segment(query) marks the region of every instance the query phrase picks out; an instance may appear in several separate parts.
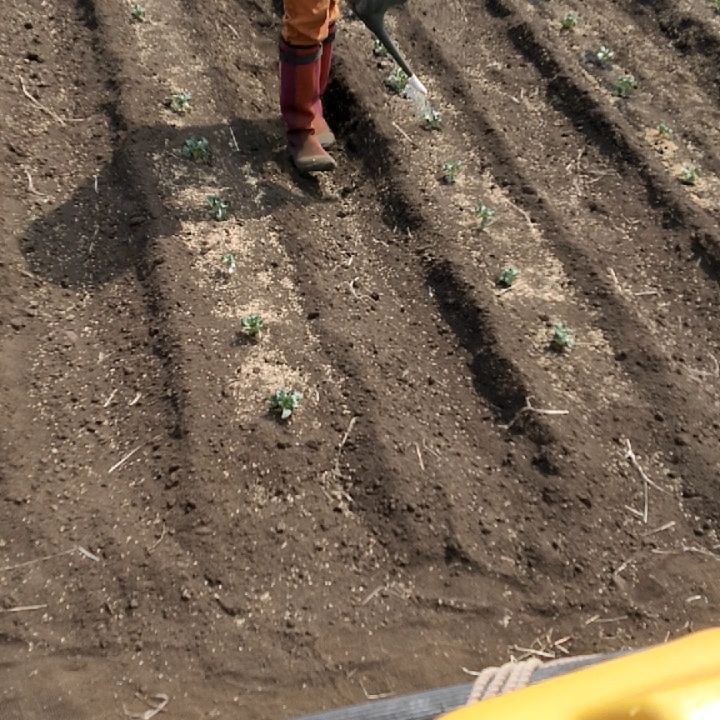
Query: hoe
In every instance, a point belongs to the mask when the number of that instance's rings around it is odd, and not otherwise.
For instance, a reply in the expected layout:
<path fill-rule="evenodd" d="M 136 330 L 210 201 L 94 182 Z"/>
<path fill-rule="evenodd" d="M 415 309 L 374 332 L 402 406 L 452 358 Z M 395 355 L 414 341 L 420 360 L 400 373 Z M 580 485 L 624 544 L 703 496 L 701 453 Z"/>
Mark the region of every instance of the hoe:
<path fill-rule="evenodd" d="M 414 73 L 388 34 L 384 23 L 386 11 L 393 7 L 405 4 L 406 0 L 354 0 L 350 3 L 355 13 L 371 31 L 382 43 L 408 77 L 408 85 L 423 95 L 427 95 L 427 89 Z"/>

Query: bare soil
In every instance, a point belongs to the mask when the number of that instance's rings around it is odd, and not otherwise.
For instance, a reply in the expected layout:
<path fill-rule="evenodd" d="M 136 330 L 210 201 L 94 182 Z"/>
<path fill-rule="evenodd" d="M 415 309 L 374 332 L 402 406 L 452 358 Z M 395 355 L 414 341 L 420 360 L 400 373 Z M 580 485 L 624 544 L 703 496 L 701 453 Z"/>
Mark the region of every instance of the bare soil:
<path fill-rule="evenodd" d="M 132 24 L 128 4 L 111 0 L 7 0 L 0 35 L 0 224 L 0 718 L 122 718 L 159 693 L 169 696 L 166 717 L 265 720 L 466 680 L 463 671 L 538 652 L 545 657 L 641 646 L 717 623 L 720 616 L 719 274 L 720 20 L 705 3 L 604 0 L 594 3 L 414 0 L 393 19 L 393 31 L 442 114 L 443 131 L 425 131 L 410 100 L 390 95 L 382 82 L 393 66 L 374 55 L 367 31 L 347 16 L 341 26 L 327 113 L 340 139 L 337 173 L 317 179 L 296 175 L 286 158 L 276 104 L 278 19 L 270 0 L 146 0 L 146 22 Z M 302 390 L 305 400 L 289 424 L 269 415 L 267 396 L 280 386 Z M 210 140 L 210 163 L 189 164 L 179 150 L 191 135 Z M 557 321 L 575 329 L 576 348 L 559 354 L 547 346 Z M 255 343 L 239 334 L 239 319 L 252 311 L 262 314 L 267 332 Z M 204 208 L 208 194 L 221 194 L 231 203 L 229 220 L 215 223 Z M 191 90 L 193 112 L 178 117 L 164 105 L 170 93 Z M 621 74 L 633 74 L 639 87 L 629 100 L 613 96 L 610 84 Z M 496 273 L 512 263 L 521 274 L 511 291 L 495 288 Z M 456 185 L 439 182 L 440 166 L 453 158 L 464 164 Z M 472 210 L 480 201 L 497 210 L 494 223 L 482 231 Z M 611 68 L 600 68 L 588 58 L 602 44 L 616 51 Z M 684 165 L 700 168 L 698 184 L 684 187 L 676 177 Z M 574 32 L 561 32 L 558 18 L 573 8 L 581 17 Z M 237 257 L 238 273 L 227 274 L 220 259 L 227 252 Z M 675 130 L 668 140 L 655 131 L 662 120 Z M 650 485 L 627 457 L 628 444 Z"/>

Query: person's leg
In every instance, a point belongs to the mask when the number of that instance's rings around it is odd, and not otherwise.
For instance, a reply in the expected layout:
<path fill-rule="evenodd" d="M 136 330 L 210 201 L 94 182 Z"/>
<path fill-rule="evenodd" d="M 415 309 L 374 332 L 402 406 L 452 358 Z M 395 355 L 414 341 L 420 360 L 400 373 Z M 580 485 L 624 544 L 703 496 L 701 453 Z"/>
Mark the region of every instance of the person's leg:
<path fill-rule="evenodd" d="M 336 23 L 340 13 L 337 0 L 330 0 L 330 5 L 328 13 L 328 27 L 327 34 L 322 43 L 323 51 L 321 60 L 320 79 L 320 93 L 321 99 L 324 94 L 328 86 L 332 61 L 334 44 L 336 31 Z M 324 118 L 323 111 L 321 103 L 318 109 L 317 117 L 315 125 L 316 133 L 319 141 L 324 148 L 331 147 L 335 142 L 335 137 Z"/>
<path fill-rule="evenodd" d="M 322 96 L 328 85 L 336 31 L 336 24 L 340 14 L 339 7 L 337 0 L 330 0 L 328 15 L 328 22 L 327 31 L 322 41 L 323 47 L 323 58 L 321 68 L 321 83 L 320 90 Z"/>
<path fill-rule="evenodd" d="M 283 38 L 288 44 L 302 46 L 316 45 L 322 43 L 327 37 L 329 33 L 329 26 L 336 21 L 339 14 L 336 0 L 284 0 L 284 12 L 282 34 Z"/>
<path fill-rule="evenodd" d="M 321 116 L 321 76 L 323 49 L 322 41 L 328 37 L 331 0 L 285 0 L 284 7 L 283 39 L 280 44 L 280 98 L 282 114 L 286 124 L 290 154 L 297 167 L 303 170 L 328 170 L 335 168 L 335 162 L 323 149 L 316 134 L 316 127 Z"/>

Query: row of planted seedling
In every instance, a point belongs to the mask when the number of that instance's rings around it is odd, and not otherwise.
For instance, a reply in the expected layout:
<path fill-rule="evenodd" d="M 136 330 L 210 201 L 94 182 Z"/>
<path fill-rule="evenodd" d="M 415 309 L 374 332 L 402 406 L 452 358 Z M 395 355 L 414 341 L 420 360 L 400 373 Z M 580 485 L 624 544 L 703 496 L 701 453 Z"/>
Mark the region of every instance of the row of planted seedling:
<path fill-rule="evenodd" d="M 270 408 L 280 419 L 285 420 L 289 419 L 302 400 L 302 393 L 295 390 L 279 389 L 269 397 Z M 182 154 L 186 159 L 196 162 L 203 162 L 209 160 L 209 142 L 204 138 L 189 138 L 185 143 L 182 149 Z M 250 314 L 240 318 L 240 333 L 256 342 L 260 341 L 264 323 L 263 318 L 257 314 Z M 229 202 L 217 195 L 209 195 L 207 199 L 207 206 L 209 214 L 213 219 L 219 222 L 225 221 L 228 217 Z M 226 253 L 221 256 L 220 261 L 227 275 L 233 275 L 237 273 L 238 267 L 237 259 L 233 253 Z"/>
<path fill-rule="evenodd" d="M 624 74 L 617 77 L 611 84 L 612 93 L 616 96 L 623 99 L 629 99 L 638 88 L 638 84 L 634 76 L 630 74 Z M 612 70 L 615 52 L 606 46 L 602 45 L 595 50 L 587 53 L 586 59 L 602 70 Z M 700 172 L 697 167 L 690 165 L 684 165 L 676 178 L 684 185 L 695 186 L 700 176 Z M 569 12 L 560 19 L 560 26 L 561 30 L 568 32 L 576 28 L 580 19 L 576 12 Z M 657 124 L 656 129 L 659 136 L 665 139 L 671 139 L 674 134 L 673 130 L 664 120 Z M 715 9 L 720 15 L 720 0 L 714 0 Z"/>
<path fill-rule="evenodd" d="M 549 344 L 553 350 L 560 352 L 571 349 L 575 346 L 574 331 L 563 323 L 554 324 Z M 440 178 L 446 185 L 454 185 L 464 166 L 460 161 L 450 160 L 442 164 Z M 507 266 L 500 271 L 496 277 L 495 282 L 498 288 L 505 290 L 512 288 L 521 273 L 515 266 Z M 487 207 L 484 203 L 479 202 L 474 209 L 474 213 L 478 221 L 480 229 L 483 230 L 492 224 L 496 215 L 496 210 Z"/>
<path fill-rule="evenodd" d="M 621 99 L 629 99 L 639 87 L 634 75 L 622 74 L 615 78 L 610 87 L 613 94 Z M 421 104 L 422 127 L 427 130 L 442 130 L 443 124 L 441 113 L 432 108 L 427 99 L 412 97 Z M 401 68 L 396 67 L 385 80 L 385 85 L 392 93 L 403 96 L 409 96 L 408 76 Z M 587 60 L 603 70 L 612 70 L 615 51 L 602 45 L 595 50 L 587 54 Z M 684 165 L 676 178 L 684 185 L 695 186 L 700 176 L 699 168 L 691 165 Z M 576 12 L 569 12 L 560 19 L 560 29 L 567 32 L 576 28 L 580 19 Z M 655 127 L 662 138 L 669 139 L 673 136 L 673 131 L 666 122 L 662 121 Z M 375 40 L 373 50 L 376 56 L 385 57 L 388 53 L 384 46 L 379 40 Z M 491 219 L 492 215 L 481 214 L 480 218 Z M 714 0 L 715 5 L 720 4 L 720 0 Z"/>
<path fill-rule="evenodd" d="M 270 411 L 283 421 L 288 420 L 302 401 L 302 393 L 296 390 L 282 388 L 275 391 L 268 399 Z M 186 139 L 180 150 L 181 157 L 195 163 L 207 163 L 210 159 L 210 144 L 207 138 L 199 136 L 193 136 Z M 240 333 L 255 342 L 260 342 L 264 324 L 263 318 L 257 314 L 249 314 L 240 318 Z M 174 93 L 164 103 L 170 110 L 179 115 L 184 115 L 192 111 L 192 94 L 186 90 L 181 90 Z M 228 220 L 229 202 L 219 195 L 213 194 L 207 197 L 207 211 L 210 217 L 219 222 Z M 238 268 L 237 259 L 233 253 L 224 253 L 219 260 L 227 275 L 234 275 Z M 130 11 L 132 22 L 145 22 L 146 12 L 142 5 L 133 4 Z"/>
<path fill-rule="evenodd" d="M 574 331 L 569 327 L 563 323 L 557 323 L 553 325 L 552 332 L 549 338 L 549 347 L 556 352 L 561 352 L 572 349 L 575 345 Z M 507 266 L 500 271 L 495 280 L 497 286 L 502 289 L 510 289 L 514 284 L 520 275 L 520 271 L 514 266 Z"/>
<path fill-rule="evenodd" d="M 302 400 L 302 393 L 296 390 L 280 388 L 269 397 L 270 410 L 282 420 L 288 420 Z M 192 137 L 187 139 L 181 149 L 181 155 L 188 160 L 197 163 L 209 162 L 210 152 L 208 139 L 201 137 Z M 263 330 L 264 322 L 262 317 L 257 314 L 249 314 L 240 318 L 240 333 L 255 342 L 260 342 Z M 207 209 L 209 214 L 214 220 L 221 222 L 228 219 L 229 203 L 223 198 L 217 195 L 208 195 L 207 200 Z M 229 252 L 222 255 L 220 259 L 221 264 L 226 274 L 231 276 L 237 273 L 238 265 L 236 256 Z"/>

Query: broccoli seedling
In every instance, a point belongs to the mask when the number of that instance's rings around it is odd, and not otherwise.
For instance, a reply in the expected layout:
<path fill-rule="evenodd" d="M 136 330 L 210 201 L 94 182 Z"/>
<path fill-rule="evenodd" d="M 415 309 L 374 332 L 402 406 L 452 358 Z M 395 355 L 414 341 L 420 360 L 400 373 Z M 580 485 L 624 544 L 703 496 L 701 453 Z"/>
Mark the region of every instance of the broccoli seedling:
<path fill-rule="evenodd" d="M 450 160 L 442 164 L 442 178 L 445 183 L 449 185 L 454 184 L 458 176 L 462 170 L 462 164 L 460 161 Z"/>
<path fill-rule="evenodd" d="M 388 56 L 388 51 L 385 46 L 379 39 L 375 38 L 373 44 L 373 55 L 376 57 L 381 57 L 383 58 Z"/>
<path fill-rule="evenodd" d="M 696 184 L 700 174 L 699 170 L 695 167 L 689 166 L 684 166 L 681 171 L 678 177 L 679 181 L 684 185 L 693 186 Z"/>
<path fill-rule="evenodd" d="M 626 98 L 631 96 L 637 87 L 637 83 L 632 75 L 623 75 L 616 79 L 612 86 L 614 94 L 622 98 Z"/>
<path fill-rule="evenodd" d="M 712 2 L 711 6 L 715 13 L 719 15 L 720 15 L 720 0 L 712 0 Z"/>
<path fill-rule="evenodd" d="M 662 121 L 658 124 L 656 129 L 659 135 L 665 139 L 670 139 L 674 136 L 674 131 L 666 122 Z"/>
<path fill-rule="evenodd" d="M 394 93 L 400 95 L 405 91 L 409 79 L 406 73 L 402 69 L 398 67 L 385 79 L 385 85 Z"/>
<path fill-rule="evenodd" d="M 578 17 L 575 12 L 569 12 L 561 18 L 560 22 L 561 30 L 568 31 L 574 29 L 577 25 Z"/>
<path fill-rule="evenodd" d="M 574 333 L 572 329 L 562 323 L 559 323 L 554 326 L 550 342 L 551 347 L 557 351 L 561 352 L 567 349 L 572 349 L 575 345 Z"/>
<path fill-rule="evenodd" d="M 221 258 L 221 262 L 225 268 L 228 274 L 235 274 L 237 271 L 237 262 L 235 257 L 233 253 L 225 253 Z"/>
<path fill-rule="evenodd" d="M 494 217 L 496 214 L 496 210 L 489 208 L 482 203 L 479 203 L 474 210 L 475 215 L 479 220 L 481 229 L 484 229 L 492 224 Z"/>
<path fill-rule="evenodd" d="M 142 5 L 138 4 L 132 4 L 130 12 L 132 22 L 144 22 L 146 18 L 146 13 L 145 9 Z"/>
<path fill-rule="evenodd" d="M 440 112 L 429 108 L 423 112 L 423 128 L 427 130 L 442 130 L 442 116 Z"/>
<path fill-rule="evenodd" d="M 519 275 L 519 270 L 513 266 L 508 267 L 503 269 L 496 278 L 496 285 L 503 288 L 510 288 L 512 286 Z"/>
<path fill-rule="evenodd" d="M 597 63 L 602 67 L 608 67 L 611 63 L 615 56 L 615 52 L 605 46 L 601 46 L 594 54 L 594 58 Z"/>
<path fill-rule="evenodd" d="M 194 162 L 207 162 L 209 158 L 209 143 L 207 139 L 203 137 L 197 137 L 193 136 L 186 140 L 182 148 L 182 156 Z"/>
<path fill-rule="evenodd" d="M 269 398 L 272 412 L 279 414 L 281 420 L 286 420 L 290 418 L 302 400 L 303 396 L 300 392 L 293 390 L 288 391 L 283 389 L 279 389 Z"/>
<path fill-rule="evenodd" d="M 263 326 L 263 321 L 262 317 L 256 314 L 251 314 L 241 318 L 240 322 L 241 332 L 247 336 L 253 338 L 259 337 Z"/>
<path fill-rule="evenodd" d="M 218 221 L 223 221 L 227 219 L 227 213 L 228 203 L 218 195 L 211 195 L 207 197 L 208 207 L 213 218 Z"/>
<path fill-rule="evenodd" d="M 192 94 L 187 91 L 180 91 L 175 93 L 168 99 L 167 104 L 170 109 L 177 114 L 186 114 L 192 110 L 191 106 Z"/>

